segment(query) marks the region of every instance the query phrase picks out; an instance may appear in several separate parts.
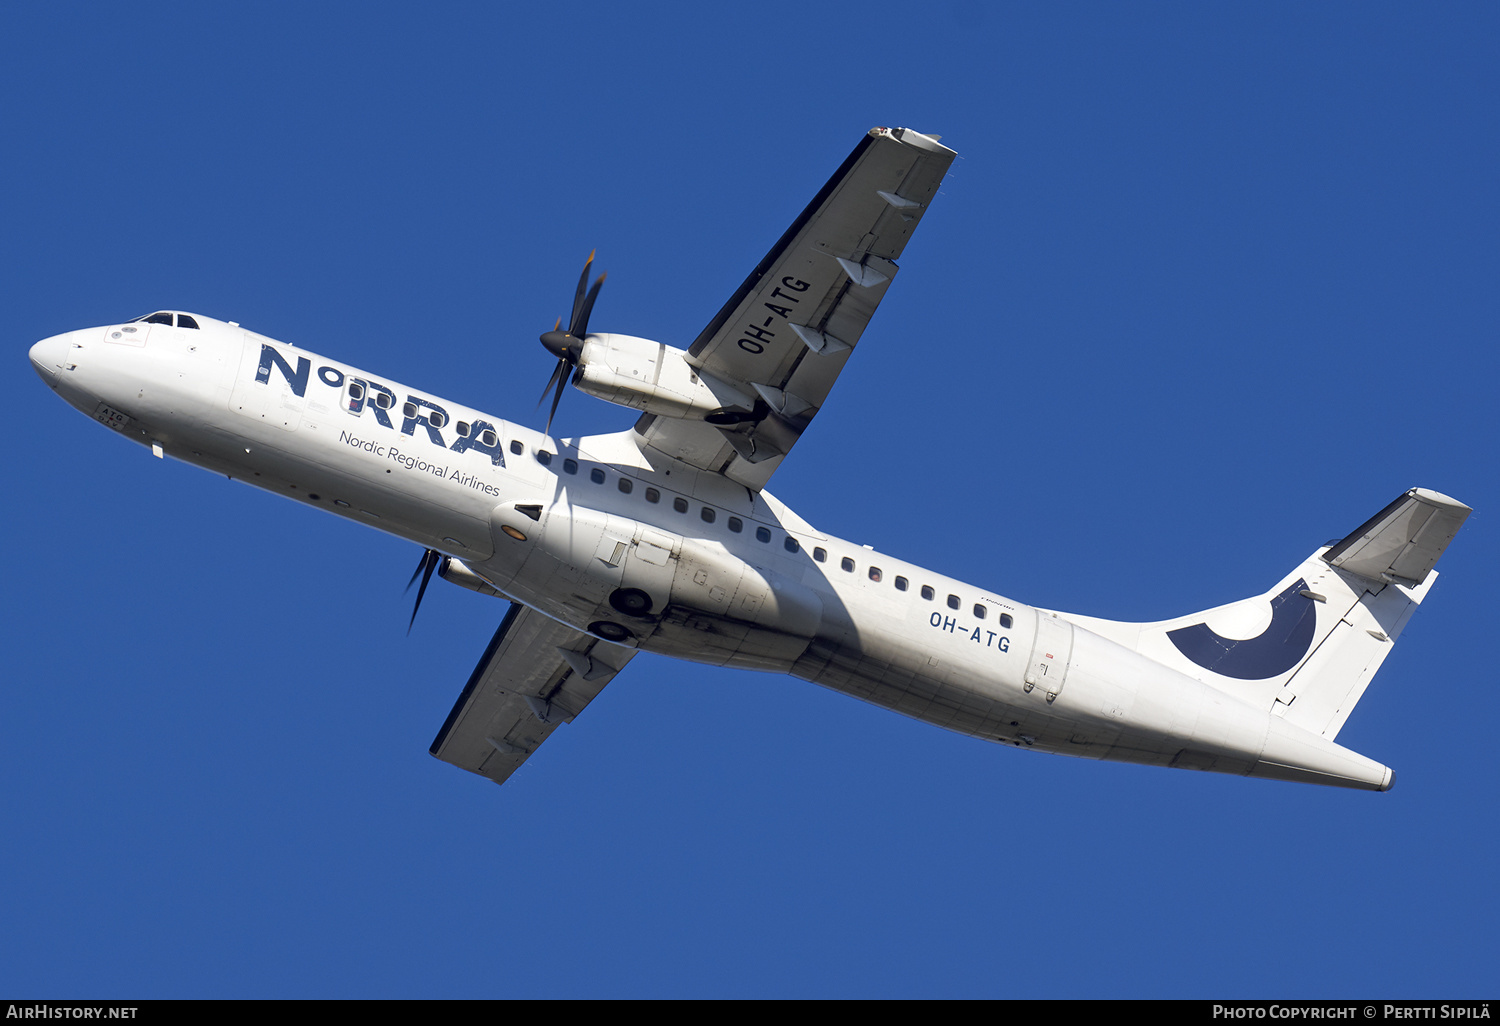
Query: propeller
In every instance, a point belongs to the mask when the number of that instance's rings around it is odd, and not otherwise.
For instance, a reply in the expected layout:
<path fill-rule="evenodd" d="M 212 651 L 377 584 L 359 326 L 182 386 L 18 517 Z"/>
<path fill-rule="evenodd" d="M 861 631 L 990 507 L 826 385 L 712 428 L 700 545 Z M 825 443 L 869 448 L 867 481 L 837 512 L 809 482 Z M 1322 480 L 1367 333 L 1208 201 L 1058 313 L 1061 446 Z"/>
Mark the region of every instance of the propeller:
<path fill-rule="evenodd" d="M 552 330 L 544 333 L 539 338 L 545 348 L 559 359 L 538 403 L 538 409 L 549 393 L 556 387 L 547 421 L 546 433 L 550 435 L 550 427 L 571 369 L 576 373 L 585 339 L 588 333 L 588 320 L 606 275 L 601 273 L 590 289 L 587 283 L 594 255 L 591 251 L 578 283 L 569 324 L 566 331 L 561 330 L 561 317 Z"/>
<path fill-rule="evenodd" d="M 408 593 L 420 574 L 422 580 L 414 606 L 408 628 L 408 637 L 411 631 L 414 621 L 432 574 L 436 570 L 443 558 L 436 550 L 426 549 L 405 590 Z"/>

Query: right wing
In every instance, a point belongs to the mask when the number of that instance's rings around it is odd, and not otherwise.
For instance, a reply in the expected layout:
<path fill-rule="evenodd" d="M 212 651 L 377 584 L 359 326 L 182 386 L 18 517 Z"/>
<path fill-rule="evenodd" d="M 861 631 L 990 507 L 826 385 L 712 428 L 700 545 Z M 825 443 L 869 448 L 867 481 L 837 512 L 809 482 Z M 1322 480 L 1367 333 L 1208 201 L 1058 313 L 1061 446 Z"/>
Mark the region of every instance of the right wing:
<path fill-rule="evenodd" d="M 433 756 L 502 784 L 546 739 L 560 722 L 570 722 L 635 655 L 634 649 L 610 645 L 515 602 L 504 619 L 430 749 Z"/>

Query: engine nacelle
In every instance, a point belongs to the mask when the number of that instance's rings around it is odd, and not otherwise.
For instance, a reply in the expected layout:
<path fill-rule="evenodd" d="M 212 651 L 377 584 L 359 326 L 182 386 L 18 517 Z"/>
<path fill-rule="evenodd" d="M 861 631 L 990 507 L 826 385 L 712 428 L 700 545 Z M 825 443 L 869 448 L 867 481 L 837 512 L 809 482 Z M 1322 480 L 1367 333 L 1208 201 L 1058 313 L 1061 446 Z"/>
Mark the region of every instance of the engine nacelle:
<path fill-rule="evenodd" d="M 497 589 L 485 578 L 477 574 L 458 558 L 452 557 L 444 557 L 439 565 L 438 573 L 441 578 L 449 582 L 492 597 L 507 598 L 504 594 Z"/>
<path fill-rule="evenodd" d="M 691 366 L 685 351 L 651 340 L 619 334 L 589 334 L 582 348 L 575 385 L 582 391 L 613 403 L 670 418 L 700 420 L 712 414 L 735 409 L 748 412 L 754 408 L 755 398 Z"/>

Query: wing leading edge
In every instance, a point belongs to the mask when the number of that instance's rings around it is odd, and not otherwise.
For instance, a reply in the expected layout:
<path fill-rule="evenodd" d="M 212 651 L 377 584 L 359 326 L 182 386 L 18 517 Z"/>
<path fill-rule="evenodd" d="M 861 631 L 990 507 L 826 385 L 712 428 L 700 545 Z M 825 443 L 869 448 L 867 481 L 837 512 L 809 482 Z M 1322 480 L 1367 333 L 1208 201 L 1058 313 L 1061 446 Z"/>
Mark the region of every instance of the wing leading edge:
<path fill-rule="evenodd" d="M 517 603 L 510 608 L 429 750 L 439 759 L 502 784 L 547 738 L 560 722 L 571 722 L 636 653 L 633 649 L 609 645 Z"/>
<path fill-rule="evenodd" d="M 643 415 L 635 426 L 635 437 L 648 458 L 663 456 L 727 477 L 756 490 L 762 487 L 820 408 L 898 269 L 895 263 L 957 154 L 931 137 L 905 129 L 873 128 L 688 349 L 688 363 L 699 373 L 722 381 L 755 398 L 754 408 L 726 410 L 706 421 Z"/>

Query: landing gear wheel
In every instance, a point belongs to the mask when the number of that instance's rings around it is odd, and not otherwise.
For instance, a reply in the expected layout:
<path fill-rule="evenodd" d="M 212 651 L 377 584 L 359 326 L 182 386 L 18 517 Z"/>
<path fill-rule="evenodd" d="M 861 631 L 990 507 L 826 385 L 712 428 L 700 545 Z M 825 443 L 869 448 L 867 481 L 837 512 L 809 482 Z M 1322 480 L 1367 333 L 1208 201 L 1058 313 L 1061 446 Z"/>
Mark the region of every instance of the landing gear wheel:
<path fill-rule="evenodd" d="M 632 631 L 621 625 L 610 621 L 597 621 L 590 624 L 588 628 L 589 632 L 599 637 L 612 642 L 623 642 L 633 637 Z"/>
<path fill-rule="evenodd" d="M 616 590 L 609 596 L 609 603 L 614 609 L 623 614 L 634 617 L 645 617 L 650 611 L 653 604 L 650 595 L 640 589 L 632 588 L 621 588 Z"/>

